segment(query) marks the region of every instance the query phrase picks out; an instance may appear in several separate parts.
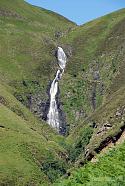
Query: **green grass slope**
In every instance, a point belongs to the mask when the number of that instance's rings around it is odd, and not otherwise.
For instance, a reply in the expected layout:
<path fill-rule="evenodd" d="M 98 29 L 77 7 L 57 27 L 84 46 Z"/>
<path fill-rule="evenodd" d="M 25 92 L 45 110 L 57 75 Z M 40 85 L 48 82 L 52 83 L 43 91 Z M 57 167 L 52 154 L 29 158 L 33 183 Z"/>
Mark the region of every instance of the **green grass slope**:
<path fill-rule="evenodd" d="M 62 42 L 62 46 L 67 49 L 67 46 L 72 51 L 71 56 L 69 59 L 63 81 L 61 81 L 61 93 L 65 111 L 67 114 L 68 123 L 70 124 L 71 129 L 78 125 L 79 120 L 83 120 L 96 109 L 100 107 L 113 92 L 118 90 L 124 83 L 124 72 L 125 64 L 124 66 L 125 47 L 124 42 L 125 34 L 124 30 L 125 26 L 125 9 L 121 10 L 103 17 L 86 24 L 82 26 L 78 27 L 62 38 L 60 42 Z"/>
<path fill-rule="evenodd" d="M 66 161 L 67 156 L 67 152 L 58 144 L 62 142 L 63 137 L 57 135 L 55 131 L 53 131 L 46 123 L 42 123 L 33 116 L 28 109 L 27 109 L 10 94 L 6 91 L 5 87 L 1 85 L 0 88 L 0 136 L 1 140 L 0 161 L 1 166 L 0 171 L 0 185 L 44 185 L 48 185 L 56 179 L 61 175 L 64 174 L 67 168 Z M 51 163 L 53 166 L 55 167 L 51 167 Z"/>
<path fill-rule="evenodd" d="M 53 50 L 57 46 L 56 35 L 62 35 L 67 33 L 71 28 L 75 26 L 75 24 L 69 21 L 65 18 L 57 14 L 51 12 L 44 9 L 32 6 L 22 0 L 17 0 L 13 1 L 9 0 L 2 0 L 0 3 L 0 38 L 1 42 L 0 43 L 0 80 L 17 87 L 17 92 L 25 93 L 25 88 L 22 84 L 22 80 L 27 80 L 29 83 L 34 80 L 37 80 L 41 86 L 42 91 L 46 92 L 46 88 L 50 77 L 54 75 L 55 71 L 56 65 L 53 67 L 55 63 L 54 58 L 52 54 Z M 30 88 L 31 93 L 34 92 Z"/>
<path fill-rule="evenodd" d="M 96 185 L 103 186 L 112 186 L 125 185 L 125 178 L 124 174 L 125 170 L 125 163 L 124 165 L 125 157 L 124 155 L 125 151 L 125 143 L 121 145 L 120 145 L 116 148 L 113 149 L 109 151 L 106 155 L 99 158 L 98 162 L 94 163 L 91 163 L 91 162 L 85 165 L 84 167 L 77 170 L 73 172 L 71 176 L 67 179 L 65 179 L 59 182 L 60 183 L 53 184 L 56 186 L 79 186 L 83 185 L 88 186 Z"/>
<path fill-rule="evenodd" d="M 122 10 L 95 20 L 80 27 L 72 31 L 61 40 L 64 47 L 68 46 L 72 48 L 72 55 L 68 62 L 66 74 L 63 79 L 62 86 L 62 98 L 64 105 L 65 112 L 67 113 L 67 118 L 69 122 L 71 130 L 70 134 L 67 138 L 67 148 L 69 152 L 69 157 L 74 166 L 80 166 L 85 164 L 87 159 L 89 160 L 103 149 L 106 145 L 112 141 L 114 144 L 125 127 L 125 100 L 124 102 L 125 94 L 125 55 L 125 35 L 124 31 L 125 25 L 125 9 Z M 64 85 L 64 81 L 69 82 Z M 64 93 L 68 90 L 67 94 Z"/>
<path fill-rule="evenodd" d="M 28 93 L 38 91 L 36 87 L 32 87 L 32 81 L 37 80 L 43 89 L 46 89 L 45 78 L 48 83 L 48 72 L 51 61 L 53 58 L 47 51 L 51 49 L 51 45 L 56 46 L 56 33 L 61 32 L 60 34 L 67 32 L 67 30 L 76 25 L 61 16 L 46 10 L 32 6 L 22 0 L 8 1 L 0 1 L 0 41 L 1 39 L 0 48 L 0 118 L 1 148 L 0 153 L 1 161 L 0 159 L 1 166 L 0 173 L 0 185 L 48 185 L 61 175 L 64 174 L 67 168 L 66 162 L 67 154 L 66 150 L 59 145 L 65 139 L 60 136 L 50 127 L 44 122 L 40 121 L 23 105 L 14 96 L 18 92 L 23 96 L 24 92 Z M 30 85 L 27 90 L 22 83 L 25 79 Z M 42 74 L 41 69 L 44 70 Z"/>
<path fill-rule="evenodd" d="M 98 109 L 90 116 L 83 122 L 79 123 L 79 126 L 75 128 L 75 130 L 67 137 L 66 141 L 67 141 L 70 158 L 72 162 L 75 162 L 76 166 L 82 164 L 80 165 L 85 165 L 86 160 L 89 160 L 97 154 L 106 146 L 111 142 L 115 143 L 125 129 L 125 100 L 124 102 L 125 94 L 125 86 L 118 91 L 102 106 Z"/>

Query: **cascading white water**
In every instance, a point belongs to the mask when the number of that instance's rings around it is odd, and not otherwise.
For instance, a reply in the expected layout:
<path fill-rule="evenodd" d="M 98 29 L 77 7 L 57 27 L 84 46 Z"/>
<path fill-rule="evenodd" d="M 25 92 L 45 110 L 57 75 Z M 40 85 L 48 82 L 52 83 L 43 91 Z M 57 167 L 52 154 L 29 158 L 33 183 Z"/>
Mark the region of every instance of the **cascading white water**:
<path fill-rule="evenodd" d="M 59 127 L 60 123 L 58 109 L 56 100 L 56 96 L 58 92 L 58 83 L 61 78 L 64 71 L 66 65 L 66 61 L 67 59 L 65 54 L 62 48 L 60 47 L 58 47 L 57 55 L 59 67 L 62 69 L 58 69 L 54 80 L 53 81 L 50 88 L 50 104 L 49 111 L 47 115 L 47 120 L 48 124 L 52 126 L 52 127 L 57 129 L 59 132 L 60 125 Z"/>
<path fill-rule="evenodd" d="M 66 65 L 66 61 L 67 59 L 65 54 L 62 48 L 60 47 L 58 47 L 57 58 L 58 56 L 58 62 L 61 69 L 64 70 Z"/>

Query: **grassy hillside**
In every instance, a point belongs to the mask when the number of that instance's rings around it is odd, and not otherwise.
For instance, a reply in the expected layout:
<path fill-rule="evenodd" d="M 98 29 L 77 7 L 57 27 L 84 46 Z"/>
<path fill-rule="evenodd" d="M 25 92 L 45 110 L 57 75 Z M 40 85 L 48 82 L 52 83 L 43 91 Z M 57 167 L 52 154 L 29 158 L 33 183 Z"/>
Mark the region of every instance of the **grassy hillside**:
<path fill-rule="evenodd" d="M 72 31 L 67 35 L 61 39 L 62 45 L 71 47 L 72 54 L 69 60 L 67 67 L 65 76 L 63 78 L 61 89 L 62 99 L 64 104 L 64 108 L 67 114 L 68 121 L 71 127 L 72 128 L 78 124 L 80 119 L 82 120 L 99 107 L 105 102 L 109 95 L 118 90 L 124 83 L 124 65 L 125 47 L 124 42 L 125 35 L 124 31 L 125 19 L 125 9 L 116 12 L 108 15 L 93 21 L 77 28 Z"/>
<path fill-rule="evenodd" d="M 66 73 L 63 79 L 61 90 L 62 90 L 62 98 L 64 105 L 64 109 L 67 114 L 67 119 L 70 126 L 70 134 L 66 140 L 68 145 L 67 148 L 69 152 L 70 160 L 79 164 L 83 165 L 87 159 L 89 159 L 97 153 L 103 147 L 103 143 L 107 143 L 111 140 L 117 138 L 117 136 L 121 130 L 122 126 L 124 129 L 124 110 L 125 104 L 124 100 L 125 96 L 124 92 L 125 86 L 125 80 L 124 76 L 125 72 L 125 44 L 124 46 L 125 38 L 124 28 L 125 18 L 125 9 L 116 12 L 108 15 L 93 21 L 82 26 L 72 31 L 60 41 L 64 43 L 62 44 L 64 47 L 68 44 L 72 49 L 72 55 L 68 62 L 67 69 Z M 65 84 L 64 82 L 69 82 Z"/>
<path fill-rule="evenodd" d="M 71 160 L 71 161 L 76 162 L 76 165 L 82 165 L 86 163 L 86 159 L 90 160 L 97 154 L 106 146 L 111 142 L 115 143 L 121 134 L 125 129 L 125 103 L 124 99 L 125 97 L 124 90 L 125 92 L 125 87 L 123 87 L 113 95 L 110 99 L 110 102 L 109 100 L 102 106 L 98 109 L 90 116 L 83 122 L 79 123 L 79 125 L 67 138 L 67 144 L 69 144 L 68 148 Z"/>
<path fill-rule="evenodd" d="M 59 145 L 64 139 L 60 136 L 50 127 L 44 122 L 39 121 L 24 105 L 15 98 L 20 97 L 24 99 L 23 103 L 26 105 L 26 94 L 33 93 L 44 90 L 45 93 L 49 77 L 48 75 L 49 67 L 52 62 L 53 56 L 50 55 L 51 47 L 56 45 L 55 39 L 58 32 L 65 32 L 73 26 L 74 24 L 61 16 L 46 10 L 29 5 L 23 1 L 19 0 L 14 1 L 8 0 L 10 1 L 0 1 L 0 79 L 0 123 L 1 143 L 0 158 L 1 156 L 0 185 L 48 185 L 56 179 L 60 175 L 64 174 L 67 168 L 66 162 L 67 154 L 66 150 Z M 24 79 L 28 85 L 27 87 L 23 85 Z M 43 74 L 40 69 L 44 69 Z M 35 85 L 34 80 L 38 82 Z M 45 85 L 45 79 L 47 83 Z"/>
<path fill-rule="evenodd" d="M 106 156 L 96 165 L 86 164 L 87 160 L 91 160 L 96 154 L 98 154 L 111 140 L 114 144 L 124 130 L 125 120 L 125 62 L 125 9 L 121 10 L 98 19 L 81 26 L 78 26 L 65 18 L 57 14 L 38 7 L 32 6 L 22 0 L 1 0 L 0 3 L 0 103 L 0 123 L 1 143 L 0 158 L 1 156 L 0 185 L 52 185 L 53 182 L 68 171 L 71 172 L 74 167 L 85 166 L 67 180 L 58 185 L 78 185 L 84 183 L 93 184 L 92 178 L 87 182 L 88 176 L 95 176 L 101 173 L 100 177 L 105 176 L 105 170 L 111 170 L 108 166 L 110 154 L 114 156 L 110 159 L 117 164 L 119 168 L 117 174 L 125 168 L 121 165 L 125 159 L 122 153 L 124 150 L 124 144 L 111 152 Z M 66 69 L 60 84 L 60 96 L 63 109 L 65 111 L 69 136 L 65 137 L 58 135 L 56 131 L 39 118 L 42 111 L 37 109 L 48 100 L 47 87 L 53 78 L 57 68 L 57 64 L 55 56 L 55 51 L 58 45 L 63 47 L 68 57 L 68 61 Z M 110 183 L 120 183 L 118 181 L 112 178 Z M 106 163 L 106 169 L 102 168 Z M 112 172 L 111 177 L 116 175 Z M 122 173 L 119 179 L 123 178 Z M 92 173 L 92 168 L 96 171 Z"/>
<path fill-rule="evenodd" d="M 0 85 L 0 125 L 1 147 L 0 153 L 1 161 L 1 176 L 0 174 L 1 179 L 0 184 L 7 185 L 30 185 L 32 184 L 39 185 L 43 184 L 48 185 L 51 181 L 55 180 L 58 176 L 62 174 L 66 171 L 67 167 L 66 163 L 67 153 L 59 144 L 63 141 L 63 137 L 57 135 L 55 131 L 54 131 L 46 124 L 41 122 L 35 118 L 29 110 L 24 107 L 21 103 L 16 100 L 14 96 L 8 92 L 6 86 Z M 49 168 L 47 174 L 45 166 L 51 165 L 50 164 L 56 165 L 56 168 Z"/>
<path fill-rule="evenodd" d="M 14 92 L 17 97 L 22 96 L 24 100 L 23 103 L 27 101 L 26 99 L 27 87 L 23 85 L 24 79 L 27 83 L 27 86 L 30 86 L 28 91 L 31 93 L 38 92 L 34 87 L 34 83 L 31 82 L 37 81 L 37 84 L 39 84 L 43 97 L 46 96 L 46 88 L 50 79 L 55 74 L 56 63 L 53 56 L 57 43 L 56 38 L 61 36 L 70 30 L 70 29 L 76 25 L 65 18 L 49 11 L 45 10 L 41 8 L 34 7 L 28 4 L 22 0 L 18 0 L 12 1 L 10 0 L 0 1 L 0 41 L 1 39 L 0 48 L 1 53 L 0 58 L 0 80 L 3 81 L 16 88 Z"/>
<path fill-rule="evenodd" d="M 104 156 L 100 157 L 99 158 L 98 162 L 94 163 L 91 163 L 91 162 L 85 165 L 84 167 L 74 171 L 71 176 L 67 179 L 65 179 L 56 184 L 53 185 L 57 186 L 75 186 L 73 185 L 79 186 L 83 185 L 88 186 L 94 185 L 105 186 L 113 186 L 124 185 L 125 183 L 125 176 L 124 178 L 125 167 L 124 163 L 125 159 L 124 152 L 125 154 L 125 144 L 123 144 L 119 146 L 118 147 L 111 150 Z"/>

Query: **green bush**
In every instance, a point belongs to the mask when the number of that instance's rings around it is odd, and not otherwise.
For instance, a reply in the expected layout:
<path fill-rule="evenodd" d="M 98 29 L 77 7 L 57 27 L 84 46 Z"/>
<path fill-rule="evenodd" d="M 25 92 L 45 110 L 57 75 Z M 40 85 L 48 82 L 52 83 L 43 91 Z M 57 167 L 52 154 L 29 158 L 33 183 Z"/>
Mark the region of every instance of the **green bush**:
<path fill-rule="evenodd" d="M 65 162 L 60 160 L 47 159 L 43 164 L 42 162 L 42 167 L 41 169 L 48 177 L 51 182 L 53 182 L 61 176 L 65 174 L 66 172 L 67 167 Z"/>
<path fill-rule="evenodd" d="M 88 144 L 93 132 L 93 131 L 92 127 L 88 126 L 86 127 L 85 127 L 83 131 L 80 133 L 79 137 L 73 147 L 71 146 L 69 150 L 69 159 L 73 162 L 78 158 L 81 153 L 84 153 L 86 145 Z"/>

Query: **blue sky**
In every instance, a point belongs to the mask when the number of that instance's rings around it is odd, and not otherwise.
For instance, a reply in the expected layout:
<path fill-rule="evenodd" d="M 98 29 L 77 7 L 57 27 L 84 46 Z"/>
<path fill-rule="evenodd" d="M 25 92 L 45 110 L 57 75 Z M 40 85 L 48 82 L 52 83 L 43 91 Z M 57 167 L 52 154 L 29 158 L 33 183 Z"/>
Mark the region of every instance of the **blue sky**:
<path fill-rule="evenodd" d="M 125 8 L 125 0 L 25 0 L 28 2 L 34 5 L 35 5 L 51 10 L 60 14 L 75 22 L 79 25 L 89 21 L 96 18 L 104 15 L 119 9 L 124 8 Z"/>

